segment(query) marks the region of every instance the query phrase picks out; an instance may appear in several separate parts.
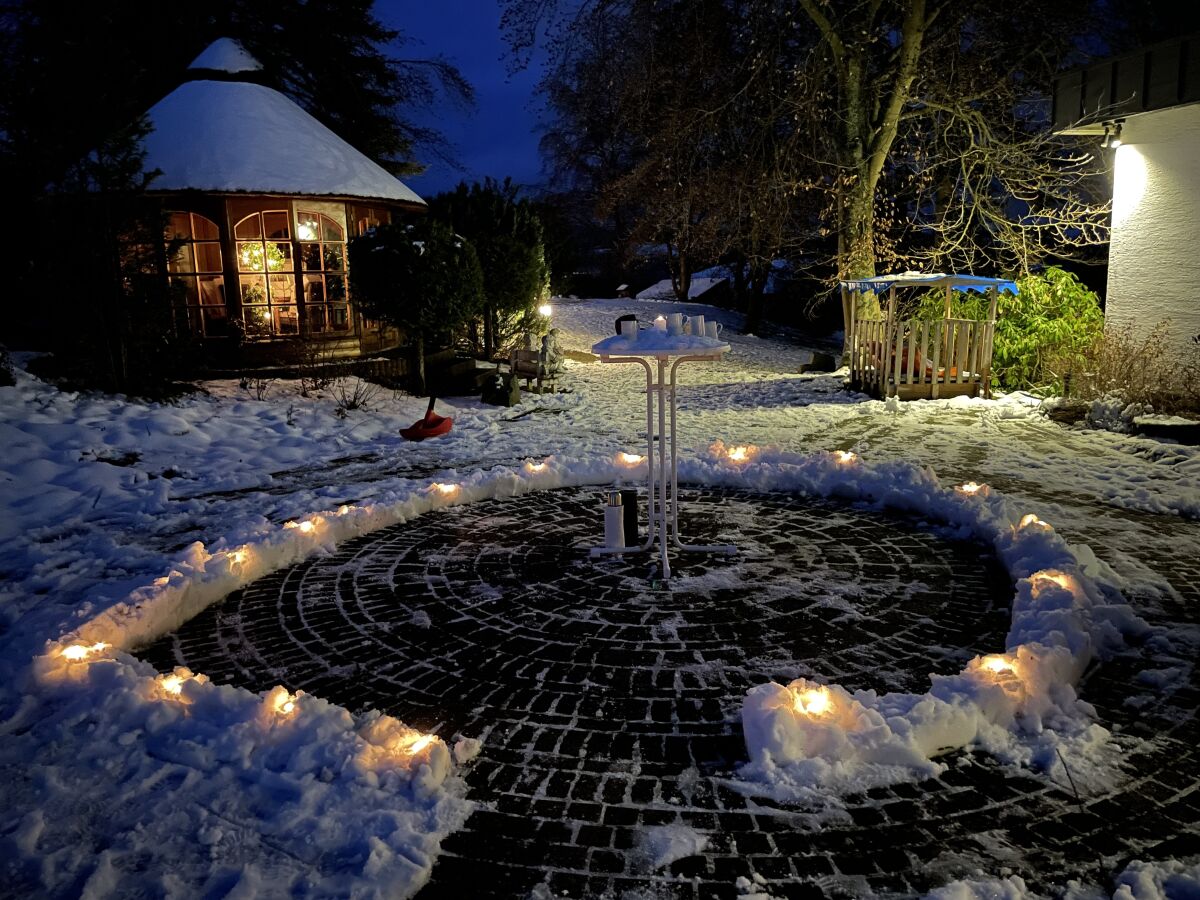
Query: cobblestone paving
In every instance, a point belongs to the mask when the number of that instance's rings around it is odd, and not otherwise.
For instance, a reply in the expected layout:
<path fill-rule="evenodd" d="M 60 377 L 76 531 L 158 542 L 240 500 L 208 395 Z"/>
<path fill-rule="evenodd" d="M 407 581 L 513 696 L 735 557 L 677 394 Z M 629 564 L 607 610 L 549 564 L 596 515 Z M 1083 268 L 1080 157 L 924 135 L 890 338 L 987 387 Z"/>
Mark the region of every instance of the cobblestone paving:
<path fill-rule="evenodd" d="M 819 826 L 804 811 L 741 795 L 724 782 L 746 755 L 736 714 L 746 689 L 760 681 L 814 675 L 854 689 L 924 690 L 930 672 L 953 672 L 972 655 L 1002 647 L 1013 587 L 994 558 L 977 545 L 953 541 L 918 523 L 780 494 L 686 491 L 683 532 L 702 541 L 733 540 L 743 551 L 736 557 L 680 556 L 670 590 L 653 583 L 646 559 L 590 561 L 585 549 L 599 534 L 599 492 L 581 488 L 444 510 L 344 545 L 337 553 L 256 582 L 142 654 L 162 669 L 183 663 L 220 681 L 259 689 L 282 683 L 357 709 L 373 706 L 445 737 L 483 736 L 485 750 L 465 775 L 480 809 L 450 838 L 422 898 L 525 897 L 539 884 L 570 897 L 733 897 L 738 876 L 760 875 L 777 898 L 919 893 L 976 870 L 1019 873 L 1038 890 L 1081 878 L 1102 884 L 1130 859 L 1200 854 L 1195 680 L 1167 691 L 1131 687 L 1147 664 L 1135 650 L 1090 672 L 1081 690 L 1127 751 L 1126 781 L 1110 791 L 1087 798 L 979 754 L 955 753 L 944 776 L 846 798 L 846 816 Z M 708 851 L 653 873 L 637 849 L 645 828 L 680 823 L 709 835 Z M 1158 621 L 1194 622 L 1194 596 L 1159 601 Z"/>

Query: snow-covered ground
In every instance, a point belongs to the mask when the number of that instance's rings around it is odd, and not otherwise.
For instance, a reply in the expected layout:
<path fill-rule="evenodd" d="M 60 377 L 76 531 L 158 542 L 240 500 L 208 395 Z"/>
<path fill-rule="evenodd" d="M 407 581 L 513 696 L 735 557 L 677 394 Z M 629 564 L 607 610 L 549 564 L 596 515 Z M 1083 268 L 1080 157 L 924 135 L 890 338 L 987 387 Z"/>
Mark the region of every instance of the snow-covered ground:
<path fill-rule="evenodd" d="M 0 388 L 0 573 L 0 767 L 12 790 L 0 823 L 0 851 L 21 886 L 54 893 L 119 892 L 149 885 L 169 894 L 290 883 L 319 893 L 332 872 L 392 895 L 410 892 L 423 883 L 442 837 L 469 809 L 440 742 L 434 759 L 384 753 L 411 738 L 397 722 L 381 726 L 306 697 L 281 721 L 273 699 L 209 685 L 182 672 L 180 693 L 124 654 L 109 662 L 70 663 L 50 653 L 35 669 L 30 662 L 61 636 L 78 632 L 126 648 L 251 577 L 329 543 L 437 505 L 426 492 L 431 481 L 465 483 L 467 493 L 503 490 L 491 469 L 556 456 L 567 480 L 587 477 L 588 463 L 644 447 L 645 396 L 639 368 L 586 362 L 578 355 L 558 383 L 571 393 L 527 397 L 516 409 L 491 408 L 466 397 L 441 402 L 438 410 L 456 419 L 451 435 L 414 445 L 396 433 L 424 413 L 425 400 L 381 390 L 368 409 L 338 416 L 332 395 L 302 397 L 293 383 L 273 382 L 263 399 L 231 382 L 215 382 L 171 405 L 60 392 L 18 371 L 16 387 Z M 678 308 L 722 321 L 732 350 L 722 362 L 683 367 L 680 392 L 680 446 L 701 452 L 717 440 L 797 452 L 852 448 L 866 461 L 908 460 L 932 468 L 946 485 L 974 478 L 1003 491 L 1014 508 L 1047 519 L 1072 545 L 1087 544 L 1106 578 L 1140 604 L 1172 590 L 1168 578 L 1139 549 L 1161 547 L 1165 521 L 1178 558 L 1200 558 L 1200 455 L 1195 450 L 1097 431 L 1065 430 L 1042 417 L 1029 397 L 885 404 L 841 391 L 841 377 L 796 374 L 806 348 L 740 334 L 736 314 L 688 303 Z M 562 345 L 581 352 L 612 332 L 615 316 L 632 311 L 651 319 L 665 304 L 632 300 L 559 301 L 554 311 Z M 169 881 L 157 867 L 166 858 L 175 861 Z"/>

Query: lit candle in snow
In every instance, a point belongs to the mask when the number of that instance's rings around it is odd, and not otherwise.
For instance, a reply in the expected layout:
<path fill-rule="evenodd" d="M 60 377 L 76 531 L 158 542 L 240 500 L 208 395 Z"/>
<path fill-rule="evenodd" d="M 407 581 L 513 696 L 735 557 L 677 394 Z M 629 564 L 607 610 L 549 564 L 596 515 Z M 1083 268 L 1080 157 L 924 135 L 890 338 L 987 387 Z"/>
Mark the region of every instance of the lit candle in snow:
<path fill-rule="evenodd" d="M 820 687 L 801 690 L 793 690 L 793 707 L 795 711 L 813 717 L 820 717 L 831 711 L 833 707 L 833 699 L 827 688 Z"/>
<path fill-rule="evenodd" d="M 60 653 L 61 656 L 71 661 L 82 661 L 101 652 L 112 645 L 102 642 L 98 642 L 91 645 L 75 644 L 70 645 L 62 649 Z"/>

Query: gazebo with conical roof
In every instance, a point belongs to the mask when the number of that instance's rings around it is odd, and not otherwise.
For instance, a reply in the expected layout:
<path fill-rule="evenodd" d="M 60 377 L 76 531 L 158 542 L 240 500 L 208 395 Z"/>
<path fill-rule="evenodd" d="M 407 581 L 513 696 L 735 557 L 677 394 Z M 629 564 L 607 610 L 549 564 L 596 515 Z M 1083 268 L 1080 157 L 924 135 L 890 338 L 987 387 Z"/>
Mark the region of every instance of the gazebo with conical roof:
<path fill-rule="evenodd" d="M 407 186 L 278 91 L 256 82 L 261 66 L 238 42 L 224 37 L 208 47 L 188 67 L 191 77 L 147 112 L 152 129 L 145 141 L 147 171 L 159 170 L 149 192 L 159 197 L 168 215 L 167 237 L 177 249 L 167 264 L 169 278 L 181 288 L 180 321 L 197 336 L 217 342 L 241 335 L 250 343 L 302 338 L 327 341 L 331 355 L 346 356 L 382 350 L 398 343 L 399 333 L 357 315 L 347 288 L 347 241 L 370 228 L 425 209 L 424 201 Z"/>

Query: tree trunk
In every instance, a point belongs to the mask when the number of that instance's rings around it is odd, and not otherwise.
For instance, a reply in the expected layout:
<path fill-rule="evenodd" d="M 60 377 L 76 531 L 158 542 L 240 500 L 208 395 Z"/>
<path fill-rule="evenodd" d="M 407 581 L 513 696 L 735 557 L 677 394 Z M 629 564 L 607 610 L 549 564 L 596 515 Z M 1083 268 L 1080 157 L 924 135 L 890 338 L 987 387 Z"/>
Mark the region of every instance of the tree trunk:
<path fill-rule="evenodd" d="M 414 339 L 414 351 L 412 365 L 412 380 L 414 393 L 418 395 L 424 395 L 427 390 L 425 364 L 425 347 L 424 334 L 418 330 Z"/>
<path fill-rule="evenodd" d="M 842 260 L 842 278 L 852 280 L 871 278 L 876 275 L 874 239 L 874 190 L 865 173 L 849 189 L 844 209 L 845 217 L 843 230 L 845 254 Z M 882 315 L 877 293 L 854 292 L 862 316 L 876 318 Z M 860 165 L 865 169 L 865 161 Z"/>
<path fill-rule="evenodd" d="M 750 263 L 750 274 L 746 312 L 746 332 L 762 336 L 765 323 L 765 288 L 767 283 L 769 271 L 768 267 L 760 261 Z"/>
<path fill-rule="evenodd" d="M 692 273 L 690 270 L 690 261 L 686 253 L 681 250 L 678 255 L 678 285 L 676 291 L 677 299 L 681 302 L 687 302 L 689 298 Z"/>
<path fill-rule="evenodd" d="M 496 337 L 495 316 L 493 310 L 489 304 L 484 310 L 484 355 L 486 360 L 491 361 L 496 351 Z"/>

